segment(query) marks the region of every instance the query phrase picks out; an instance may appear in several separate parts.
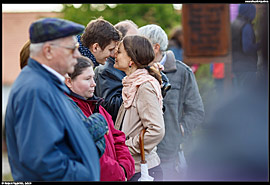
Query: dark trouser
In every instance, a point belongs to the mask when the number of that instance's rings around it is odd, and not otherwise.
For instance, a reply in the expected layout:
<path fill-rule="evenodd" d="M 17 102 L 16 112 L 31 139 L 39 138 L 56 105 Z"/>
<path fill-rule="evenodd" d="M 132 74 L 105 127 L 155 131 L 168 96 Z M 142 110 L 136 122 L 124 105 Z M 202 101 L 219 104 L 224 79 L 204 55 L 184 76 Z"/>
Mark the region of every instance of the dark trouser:
<path fill-rule="evenodd" d="M 149 175 L 153 177 L 154 179 L 154 181 L 162 181 L 163 179 L 163 172 L 160 166 L 160 165 L 157 166 L 153 168 L 149 169 L 148 170 Z M 138 180 L 141 176 L 141 172 L 137 172 L 139 173 L 135 173 L 134 176 L 128 181 L 138 181 Z"/>
<path fill-rule="evenodd" d="M 178 158 L 174 158 L 170 160 L 163 160 L 161 157 L 161 163 L 160 165 L 163 171 L 163 181 L 179 181 L 184 180 L 185 176 L 185 173 L 183 171 L 179 170 L 180 168 L 178 167 L 179 163 L 179 159 Z"/>

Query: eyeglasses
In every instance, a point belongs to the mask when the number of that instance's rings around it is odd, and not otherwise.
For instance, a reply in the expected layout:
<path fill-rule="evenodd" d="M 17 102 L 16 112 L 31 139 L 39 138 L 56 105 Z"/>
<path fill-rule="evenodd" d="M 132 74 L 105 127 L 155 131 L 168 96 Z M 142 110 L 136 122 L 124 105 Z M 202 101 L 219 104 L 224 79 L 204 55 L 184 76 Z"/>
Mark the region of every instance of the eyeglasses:
<path fill-rule="evenodd" d="M 60 47 L 71 50 L 72 52 L 72 54 L 74 54 L 77 48 L 78 50 L 79 46 L 79 43 L 78 42 L 74 45 L 76 46 L 71 47 L 58 45 L 56 44 L 49 44 L 55 46 Z"/>

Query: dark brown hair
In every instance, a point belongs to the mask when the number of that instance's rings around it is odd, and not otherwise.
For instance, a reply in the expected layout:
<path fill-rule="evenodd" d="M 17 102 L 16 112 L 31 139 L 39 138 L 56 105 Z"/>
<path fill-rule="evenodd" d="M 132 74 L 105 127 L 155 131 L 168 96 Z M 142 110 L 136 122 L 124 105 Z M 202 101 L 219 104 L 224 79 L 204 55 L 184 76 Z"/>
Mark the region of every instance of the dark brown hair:
<path fill-rule="evenodd" d="M 24 45 L 21 50 L 20 53 L 20 68 L 22 69 L 27 65 L 28 59 L 30 55 L 30 50 L 29 50 L 31 42 L 30 41 L 29 39 Z"/>
<path fill-rule="evenodd" d="M 88 67 L 92 67 L 94 66 L 92 61 L 87 57 L 83 56 L 79 56 L 81 57 L 77 58 L 77 63 L 74 67 L 74 72 L 72 73 L 68 73 L 68 76 L 72 79 L 73 79 L 82 73 L 84 69 Z"/>
<path fill-rule="evenodd" d="M 102 50 L 104 50 L 106 46 L 110 44 L 112 40 L 113 41 L 120 41 L 122 36 L 120 32 L 109 22 L 100 17 L 100 18 L 90 21 L 85 29 L 84 33 L 82 34 L 81 41 L 84 46 L 88 48 L 95 43 L 98 43 Z"/>
<path fill-rule="evenodd" d="M 182 48 L 182 44 L 180 40 L 179 39 L 179 35 L 180 37 L 183 33 L 182 32 L 182 28 L 181 27 L 178 27 L 174 28 L 174 29 L 170 35 L 169 39 L 172 40 L 174 40 L 178 46 Z"/>
<path fill-rule="evenodd" d="M 129 36 L 125 36 L 123 40 L 123 45 L 128 55 L 134 62 L 138 68 L 139 69 L 145 68 L 148 70 L 149 74 L 153 76 L 158 80 L 160 84 L 162 83 L 161 76 L 158 70 L 154 67 L 149 67 L 148 64 L 152 62 L 154 60 L 155 56 L 154 50 L 150 40 L 147 38 L 143 36 L 137 35 L 127 35 Z"/>

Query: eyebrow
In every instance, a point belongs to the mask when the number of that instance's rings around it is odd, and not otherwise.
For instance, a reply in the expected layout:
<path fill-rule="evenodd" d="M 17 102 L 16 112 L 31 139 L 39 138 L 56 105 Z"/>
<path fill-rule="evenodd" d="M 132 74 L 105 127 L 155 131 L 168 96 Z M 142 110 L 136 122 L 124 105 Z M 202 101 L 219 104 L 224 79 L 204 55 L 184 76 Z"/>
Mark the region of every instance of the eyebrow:
<path fill-rule="evenodd" d="M 94 77 L 96 75 L 92 74 L 94 75 L 89 75 L 85 76 L 88 78 L 89 77 Z"/>

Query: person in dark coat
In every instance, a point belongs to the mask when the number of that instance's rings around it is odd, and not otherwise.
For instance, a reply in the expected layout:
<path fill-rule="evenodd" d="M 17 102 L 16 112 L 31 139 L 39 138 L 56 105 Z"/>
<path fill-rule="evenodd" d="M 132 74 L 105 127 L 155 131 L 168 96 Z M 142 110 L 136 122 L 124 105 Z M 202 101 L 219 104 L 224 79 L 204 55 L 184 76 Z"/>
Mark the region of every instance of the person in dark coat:
<path fill-rule="evenodd" d="M 113 66 L 115 62 L 115 58 L 113 57 L 109 57 L 106 62 L 105 65 L 101 65 L 95 68 L 95 80 L 96 82 L 95 95 L 104 99 L 104 101 L 102 104 L 106 110 L 107 111 L 109 112 L 112 117 L 113 121 L 115 122 L 119 108 L 123 102 L 122 97 L 122 90 L 123 86 L 122 84 L 122 80 L 126 75 L 124 72 L 117 69 L 113 67 Z M 116 24 L 115 27 L 117 29 L 122 33 L 122 37 L 132 34 L 137 34 L 137 30 L 138 26 L 130 20 L 125 20 Z"/>
<path fill-rule="evenodd" d="M 125 136 L 124 132 L 115 129 L 111 116 L 100 104 L 99 106 L 100 98 L 94 96 L 94 91 L 96 84 L 94 80 L 94 74 L 93 67 L 89 58 L 81 56 L 83 57 L 78 58 L 78 62 L 75 66 L 74 72 L 69 74 L 66 78 L 66 85 L 71 89 L 71 94 L 68 95 L 70 100 L 74 106 L 76 110 L 81 112 L 82 119 L 85 119 L 94 115 L 98 113 L 102 115 L 105 119 L 108 125 L 108 133 L 104 135 L 105 144 L 106 144 L 104 153 L 100 158 L 100 168 L 101 172 L 100 177 L 100 181 L 123 181 L 128 180 L 134 175 L 135 171 L 135 167 L 134 160 L 131 155 L 128 148 L 125 143 Z M 102 125 L 97 122 L 91 124 L 97 131 L 102 130 Z"/>
<path fill-rule="evenodd" d="M 163 101 L 165 108 L 164 116 L 165 128 L 165 135 L 161 142 L 157 145 L 157 152 L 161 160 L 161 167 L 164 173 L 163 178 L 164 180 L 173 181 L 180 180 L 184 173 L 181 169 L 180 164 L 181 166 L 179 155 L 183 156 L 182 150 L 179 144 L 183 144 L 186 138 L 191 135 L 196 126 L 203 122 L 204 118 L 204 108 L 195 77 L 195 76 L 191 69 L 187 65 L 180 61 L 175 59 L 174 53 L 170 50 L 166 51 L 168 43 L 168 38 L 164 30 L 159 25 L 151 24 L 139 28 L 139 34 L 149 38 L 152 43 L 155 53 L 154 63 L 159 63 L 165 66 L 163 71 L 168 78 L 171 85 L 171 89 L 167 93 Z"/>
<path fill-rule="evenodd" d="M 254 82 L 256 79 L 257 66 L 258 58 L 257 52 L 260 48 L 260 44 L 256 42 L 256 38 L 252 23 L 256 15 L 256 6 L 253 4 L 241 4 L 238 10 L 238 14 L 237 18 L 233 21 L 231 25 L 232 43 L 232 69 L 234 77 L 234 83 L 237 88 L 245 87 L 250 84 Z"/>
<path fill-rule="evenodd" d="M 30 57 L 27 65 L 22 70 L 12 86 L 7 106 L 5 120 L 6 136 L 9 162 L 14 181 L 98 181 L 100 178 L 100 170 L 98 153 L 93 140 L 78 114 L 74 110 L 71 104 L 64 93 L 70 93 L 64 82 L 66 73 L 72 73 L 75 65 L 80 54 L 78 50 L 78 44 L 75 35 L 79 34 L 84 31 L 84 26 L 70 21 L 56 18 L 43 18 L 32 23 L 29 30 L 30 36 Z"/>

